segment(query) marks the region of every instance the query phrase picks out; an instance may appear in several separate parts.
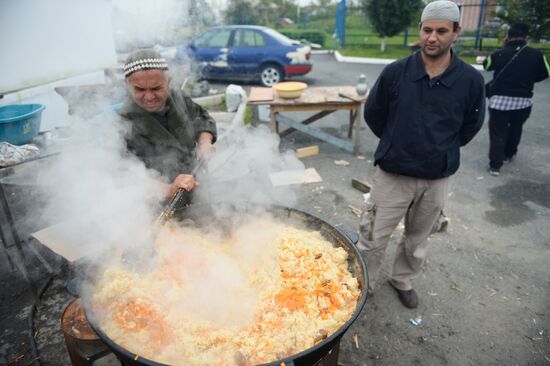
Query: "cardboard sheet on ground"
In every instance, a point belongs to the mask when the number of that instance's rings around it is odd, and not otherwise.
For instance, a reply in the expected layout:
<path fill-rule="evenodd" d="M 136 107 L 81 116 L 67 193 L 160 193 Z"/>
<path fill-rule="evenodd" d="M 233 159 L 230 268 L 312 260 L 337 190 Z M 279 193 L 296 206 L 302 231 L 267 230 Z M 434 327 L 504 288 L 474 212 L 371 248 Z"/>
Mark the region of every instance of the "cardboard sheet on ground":
<path fill-rule="evenodd" d="M 97 251 L 97 247 L 85 240 L 85 231 L 67 230 L 67 223 L 60 223 L 46 228 L 31 234 L 36 239 L 51 250 L 71 262 L 73 262 L 81 258 L 91 256 Z"/>
<path fill-rule="evenodd" d="M 277 172 L 269 174 L 270 179 L 273 186 L 279 186 L 297 184 L 313 183 L 318 182 L 322 182 L 322 179 L 318 173 L 314 168 L 310 168 L 303 170 L 290 170 Z"/>

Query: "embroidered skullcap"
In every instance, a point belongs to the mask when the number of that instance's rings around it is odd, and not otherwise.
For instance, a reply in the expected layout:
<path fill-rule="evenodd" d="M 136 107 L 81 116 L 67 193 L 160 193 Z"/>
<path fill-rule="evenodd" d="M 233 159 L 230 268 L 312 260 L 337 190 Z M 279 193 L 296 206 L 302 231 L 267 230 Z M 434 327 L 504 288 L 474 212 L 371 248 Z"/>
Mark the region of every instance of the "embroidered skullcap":
<path fill-rule="evenodd" d="M 454 22 L 459 22 L 460 18 L 460 12 L 457 4 L 451 1 L 443 0 L 437 0 L 439 1 L 434 1 L 428 4 L 424 9 L 421 16 L 421 22 L 428 20 L 448 20 Z"/>
<path fill-rule="evenodd" d="M 159 53 L 151 49 L 142 49 L 136 51 L 129 55 L 124 66 L 124 76 L 127 78 L 133 73 L 137 71 L 155 69 L 164 70 L 168 70 L 168 65 L 165 59 L 161 57 Z"/>

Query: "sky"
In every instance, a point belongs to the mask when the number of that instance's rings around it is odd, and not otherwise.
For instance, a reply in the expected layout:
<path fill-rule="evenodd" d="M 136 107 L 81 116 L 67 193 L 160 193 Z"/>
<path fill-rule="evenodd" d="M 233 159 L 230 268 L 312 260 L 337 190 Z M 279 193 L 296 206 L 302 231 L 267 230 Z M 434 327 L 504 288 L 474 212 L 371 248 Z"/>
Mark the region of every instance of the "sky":
<path fill-rule="evenodd" d="M 296 3 L 300 6 L 306 6 L 315 3 L 315 0 L 296 0 Z M 227 6 L 227 2 L 228 4 L 229 0 L 207 0 L 207 2 L 212 3 L 210 4 L 216 3 L 223 7 Z M 336 2 L 338 0 L 333 0 L 333 2 Z"/>

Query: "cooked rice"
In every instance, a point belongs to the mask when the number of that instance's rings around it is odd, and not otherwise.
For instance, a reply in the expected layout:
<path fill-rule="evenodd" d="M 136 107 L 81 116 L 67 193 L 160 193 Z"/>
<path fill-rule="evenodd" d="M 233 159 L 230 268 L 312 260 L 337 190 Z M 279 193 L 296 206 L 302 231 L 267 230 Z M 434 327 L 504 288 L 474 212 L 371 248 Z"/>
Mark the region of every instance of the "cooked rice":
<path fill-rule="evenodd" d="M 229 238 L 188 228 L 166 227 L 156 242 L 157 257 L 152 270 L 142 273 L 134 272 L 121 265 L 113 266 L 106 270 L 99 282 L 92 300 L 95 309 L 100 309 L 99 327 L 117 344 L 143 357 L 170 365 L 253 365 L 271 362 L 309 348 L 336 331 L 352 316 L 360 296 L 359 283 L 348 270 L 346 250 L 335 247 L 317 232 L 301 229 L 266 219 L 258 219 L 240 228 Z"/>

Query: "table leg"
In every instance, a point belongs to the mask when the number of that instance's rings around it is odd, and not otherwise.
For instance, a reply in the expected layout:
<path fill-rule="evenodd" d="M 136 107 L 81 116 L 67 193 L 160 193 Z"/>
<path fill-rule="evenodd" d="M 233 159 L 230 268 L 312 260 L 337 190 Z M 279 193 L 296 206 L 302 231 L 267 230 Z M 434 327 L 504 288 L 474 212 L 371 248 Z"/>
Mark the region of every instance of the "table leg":
<path fill-rule="evenodd" d="M 354 141 L 354 151 L 355 155 L 359 155 L 360 132 L 360 124 L 358 118 L 360 114 L 361 106 L 360 104 L 355 111 L 354 118 L 353 117 L 355 128 L 354 134 L 355 132 Z"/>
<path fill-rule="evenodd" d="M 276 113 L 278 112 L 275 112 L 273 106 L 271 106 L 270 109 L 270 121 L 271 131 L 278 134 L 278 123 L 276 120 Z"/>
<path fill-rule="evenodd" d="M 356 110 L 352 109 L 350 109 L 349 114 L 349 123 L 348 134 L 348 138 L 352 139 L 352 135 L 353 127 L 355 122 L 355 118 Z"/>
<path fill-rule="evenodd" d="M 14 252 L 15 256 L 15 262 L 16 266 L 21 272 L 34 299 L 36 304 L 40 304 L 39 290 L 34 284 L 30 274 L 26 267 L 28 262 L 28 260 L 25 255 L 22 247 L 18 246 Z"/>
<path fill-rule="evenodd" d="M 23 275 L 32 294 L 36 302 L 39 303 L 38 289 L 34 285 L 31 278 L 30 274 L 27 270 L 26 266 L 28 262 L 26 258 L 23 250 L 22 243 L 15 227 L 15 225 L 3 187 L 0 182 L 0 202 L 5 218 L 6 216 L 7 223 L 11 232 L 12 239 L 14 240 L 16 249 L 15 252 L 15 263 Z M 6 244 L 6 252 L 10 248 Z M 2 239 L 4 240 L 7 238 L 3 235 Z"/>
<path fill-rule="evenodd" d="M 7 242 L 3 232 L 3 228 L 0 228 L 0 240 L 2 241 L 4 248 L 11 270 L 14 271 L 15 269 L 15 267 L 11 257 L 9 253 L 8 243 Z"/>
<path fill-rule="evenodd" d="M 49 274 L 54 274 L 54 270 L 40 253 L 33 245 L 29 240 L 26 240 L 25 243 L 30 250 L 42 264 Z"/>

